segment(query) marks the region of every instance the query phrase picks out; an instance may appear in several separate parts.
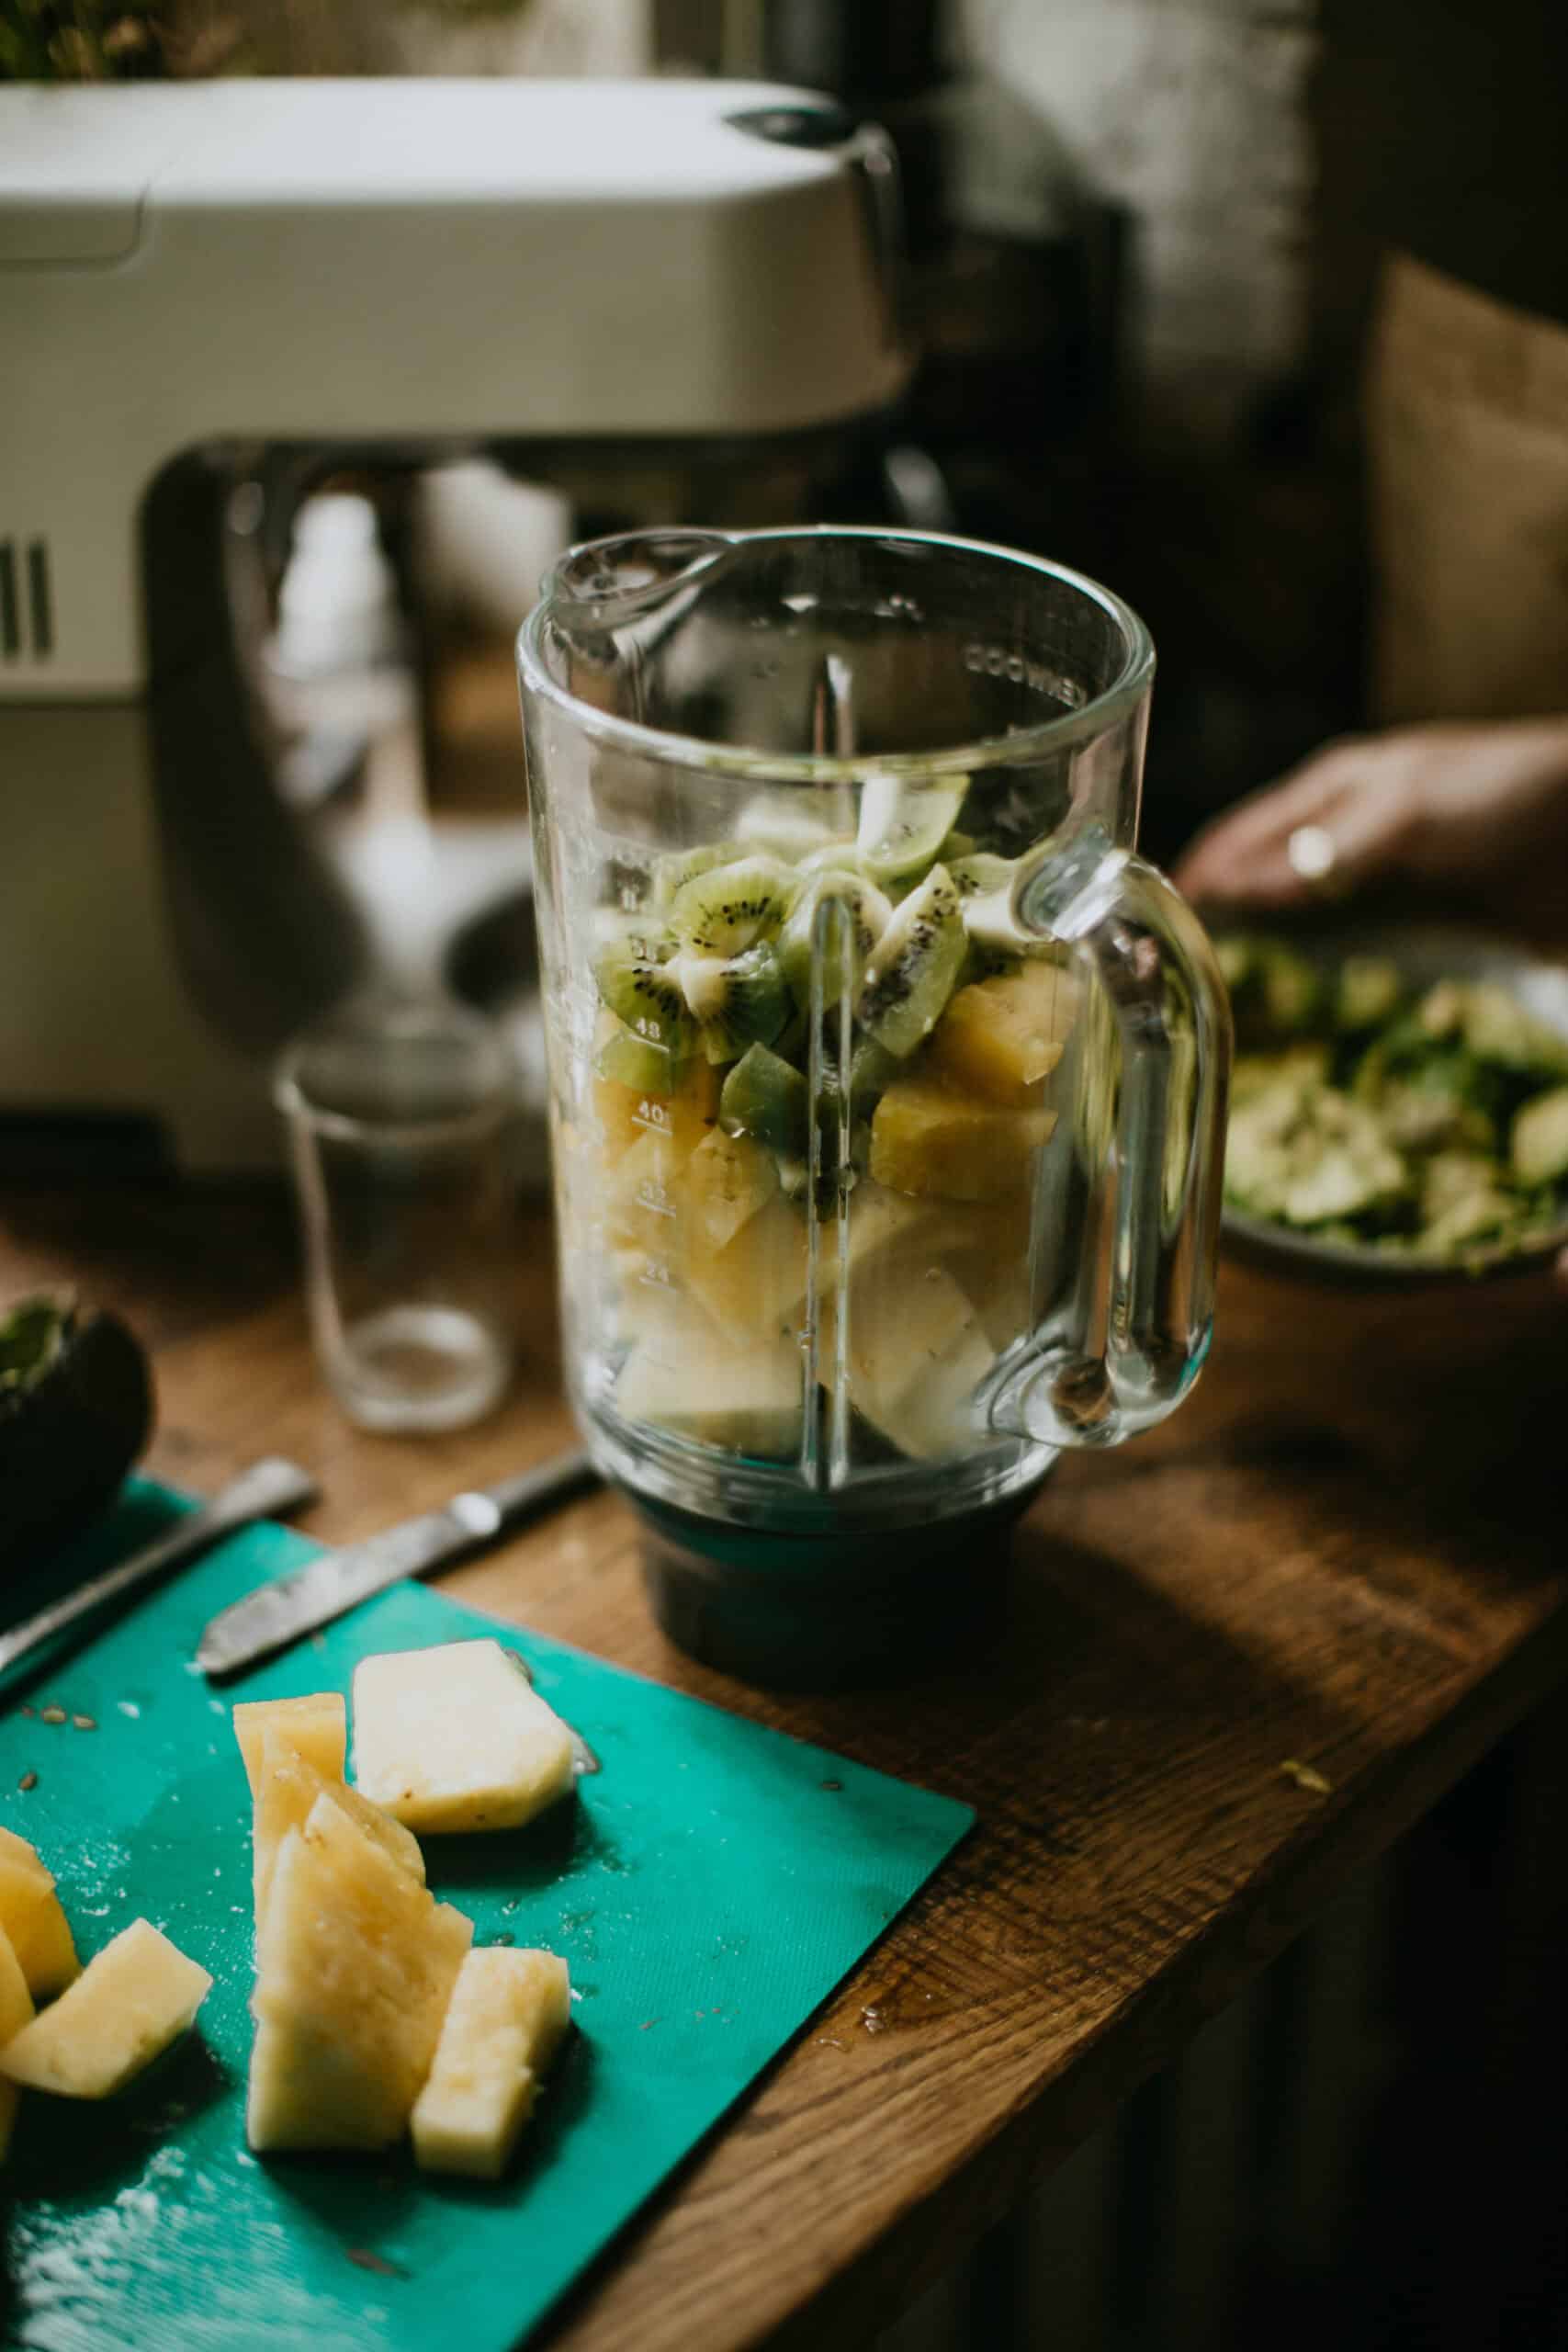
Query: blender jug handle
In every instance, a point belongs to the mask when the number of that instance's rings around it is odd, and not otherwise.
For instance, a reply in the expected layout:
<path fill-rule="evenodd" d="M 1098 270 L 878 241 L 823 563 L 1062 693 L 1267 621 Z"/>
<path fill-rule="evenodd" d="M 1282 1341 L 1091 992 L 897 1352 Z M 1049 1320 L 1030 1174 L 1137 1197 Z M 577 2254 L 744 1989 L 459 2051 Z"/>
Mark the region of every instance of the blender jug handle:
<path fill-rule="evenodd" d="M 991 1401 L 989 1419 L 997 1430 L 1060 1446 L 1101 1447 L 1117 1443 L 1168 1417 L 1193 1384 L 1207 1353 L 1212 1328 L 1232 1037 L 1228 996 L 1208 936 L 1186 903 L 1154 866 L 1090 827 L 1066 849 L 1054 848 L 1020 875 L 1012 894 L 1013 918 L 1022 931 L 1070 945 L 1079 982 L 1106 1000 L 1120 1044 L 1119 1099 L 1111 1102 L 1111 1073 L 1080 1069 L 1072 1146 L 1089 1159 L 1086 1255 L 1067 1313 L 1053 1315 Z"/>

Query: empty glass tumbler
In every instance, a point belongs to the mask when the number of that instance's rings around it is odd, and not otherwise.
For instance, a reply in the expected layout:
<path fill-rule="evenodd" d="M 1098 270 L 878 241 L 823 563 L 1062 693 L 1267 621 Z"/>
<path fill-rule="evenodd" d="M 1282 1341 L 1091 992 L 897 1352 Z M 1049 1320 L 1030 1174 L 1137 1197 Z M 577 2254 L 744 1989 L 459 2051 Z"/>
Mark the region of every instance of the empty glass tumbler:
<path fill-rule="evenodd" d="M 965 1577 L 968 1528 L 1020 1508 L 1064 1446 L 1109 1446 L 1165 1418 L 1190 1387 L 1209 1346 L 1230 1036 L 1224 995 L 1205 935 L 1180 899 L 1134 851 L 1154 654 L 1142 623 L 1113 594 L 1046 560 L 947 537 L 847 529 L 639 533 L 576 548 L 552 576 L 519 641 L 548 1051 L 567 1362 L 572 1396 L 596 1460 L 645 1513 L 655 1600 L 676 1637 L 716 1661 L 765 1676 L 855 1669 Z"/>
<path fill-rule="evenodd" d="M 385 1431 L 439 1432 L 475 1422 L 498 1404 L 512 1373 L 518 1232 L 512 1156 L 517 1091 L 511 1060 L 491 1025 L 464 1008 L 435 1000 L 362 998 L 350 1002 L 289 1046 L 277 1071 L 276 1093 L 288 1130 L 306 1256 L 307 1296 L 318 1362 L 340 1405 L 361 1426 Z"/>

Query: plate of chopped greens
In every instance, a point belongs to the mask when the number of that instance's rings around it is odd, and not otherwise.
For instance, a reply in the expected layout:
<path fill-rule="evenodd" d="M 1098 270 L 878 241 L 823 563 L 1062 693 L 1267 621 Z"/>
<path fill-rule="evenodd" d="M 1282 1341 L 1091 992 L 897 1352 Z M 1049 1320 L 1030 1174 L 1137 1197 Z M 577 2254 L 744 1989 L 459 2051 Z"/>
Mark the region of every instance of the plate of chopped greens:
<path fill-rule="evenodd" d="M 1535 1267 L 1568 1245 L 1568 970 L 1535 961 L 1507 944 L 1445 927 L 1384 924 L 1307 932 L 1236 931 L 1215 937 L 1235 1017 L 1236 1041 L 1225 1173 L 1225 1232 L 1246 1249 L 1332 1278 L 1427 1282 Z"/>

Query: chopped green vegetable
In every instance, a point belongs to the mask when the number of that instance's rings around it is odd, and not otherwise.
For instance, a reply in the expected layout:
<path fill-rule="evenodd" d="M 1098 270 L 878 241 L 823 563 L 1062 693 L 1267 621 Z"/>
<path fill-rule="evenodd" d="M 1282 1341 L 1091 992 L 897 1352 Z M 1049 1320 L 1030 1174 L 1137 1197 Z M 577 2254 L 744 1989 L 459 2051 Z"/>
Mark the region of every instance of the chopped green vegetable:
<path fill-rule="evenodd" d="M 1234 1208 L 1333 1240 L 1449 1263 L 1521 1246 L 1568 1216 L 1568 1041 L 1495 983 L 1447 980 L 1420 991 L 1405 986 L 1390 958 L 1350 956 L 1329 977 L 1282 943 L 1244 935 L 1219 943 L 1221 966 L 1232 993 L 1242 1046 L 1235 1069 L 1224 1191 Z"/>

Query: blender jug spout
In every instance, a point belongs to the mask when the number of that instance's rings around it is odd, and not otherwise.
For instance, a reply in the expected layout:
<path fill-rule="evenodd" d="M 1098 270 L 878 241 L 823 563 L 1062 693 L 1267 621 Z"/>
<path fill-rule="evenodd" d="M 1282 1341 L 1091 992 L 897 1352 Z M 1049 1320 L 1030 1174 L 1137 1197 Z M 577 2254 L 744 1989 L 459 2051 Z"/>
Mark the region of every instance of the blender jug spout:
<path fill-rule="evenodd" d="M 620 534 L 580 545 L 564 559 L 546 582 L 545 599 L 556 627 L 565 638 L 611 636 L 664 616 L 678 616 L 689 607 L 693 594 L 740 544 L 736 534 L 706 529 L 670 529 Z"/>

